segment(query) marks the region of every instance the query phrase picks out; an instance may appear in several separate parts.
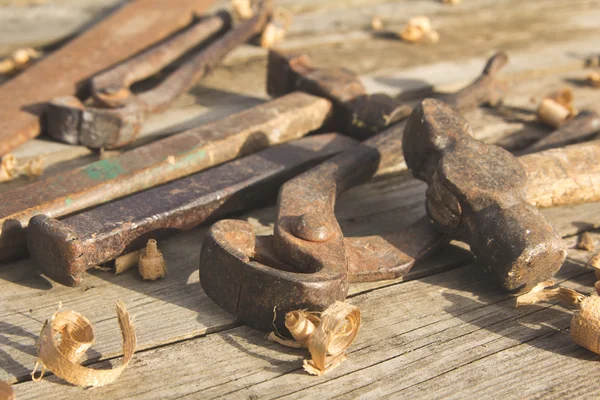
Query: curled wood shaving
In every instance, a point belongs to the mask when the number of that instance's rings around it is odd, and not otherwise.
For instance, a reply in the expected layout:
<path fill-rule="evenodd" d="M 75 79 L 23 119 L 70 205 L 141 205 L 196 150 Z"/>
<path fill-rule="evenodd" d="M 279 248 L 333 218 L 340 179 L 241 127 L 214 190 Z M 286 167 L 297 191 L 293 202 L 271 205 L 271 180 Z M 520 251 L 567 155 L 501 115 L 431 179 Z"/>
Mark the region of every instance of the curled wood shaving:
<path fill-rule="evenodd" d="M 317 312 L 310 312 L 306 310 L 298 310 L 287 313 L 285 319 L 285 326 L 291 334 L 294 340 L 289 340 L 274 332 L 269 333 L 268 339 L 289 347 L 299 348 L 304 347 L 304 348 L 308 347 L 308 339 L 313 333 L 320 322 L 319 313 Z"/>
<path fill-rule="evenodd" d="M 575 314 L 571 322 L 571 329 L 570 331 L 572 339 L 578 344 L 595 353 L 600 355 L 600 297 L 594 295 L 585 298 L 580 305 L 580 309 Z"/>
<path fill-rule="evenodd" d="M 22 48 L 15 51 L 8 57 L 0 62 L 0 74 L 13 74 L 27 67 L 33 60 L 41 58 L 42 54 L 34 49 L 30 48 Z"/>
<path fill-rule="evenodd" d="M 14 392 L 11 385 L 3 381 L 0 381 L 0 400 L 15 400 L 15 397 Z"/>
<path fill-rule="evenodd" d="M 552 93 L 543 98 L 536 112 L 539 120 L 552 127 L 556 128 L 565 121 L 577 115 L 577 110 L 572 106 L 573 99 L 573 95 L 570 89 L 564 89 L 564 90 Z"/>
<path fill-rule="evenodd" d="M 34 369 L 31 374 L 33 381 L 41 381 L 47 368 L 61 378 L 72 384 L 85 387 L 92 386 L 103 386 L 112 382 L 119 376 L 130 361 L 134 353 L 136 345 L 136 336 L 131 318 L 123 302 L 119 301 L 116 304 L 116 310 L 123 340 L 123 346 L 124 358 L 121 366 L 108 370 L 98 370 L 85 367 L 77 362 L 94 341 L 92 326 L 89 320 L 79 313 L 72 311 L 59 311 L 55 312 L 49 321 L 45 322 L 40 335 L 38 357 Z M 36 377 L 36 371 L 40 367 L 40 375 Z"/>
<path fill-rule="evenodd" d="M 41 156 L 38 156 L 30 160 L 23 165 L 19 165 L 17 158 L 13 155 L 9 153 L 4 156 L 0 164 L 0 182 L 6 182 L 15 179 L 21 175 L 25 175 L 29 177 L 37 177 L 43 174 L 45 163 L 45 157 Z"/>
<path fill-rule="evenodd" d="M 575 313 L 571 322 L 570 329 L 571 338 L 579 345 L 597 354 L 600 354 L 600 298 L 596 295 L 586 296 L 573 290 L 559 287 L 548 287 L 553 285 L 552 280 L 538 284 L 530 293 L 518 297 L 516 305 L 534 304 L 538 301 L 547 300 L 553 300 L 557 299 L 564 303 L 575 306 L 579 308 Z M 595 285 L 597 292 L 600 288 L 600 280 Z"/>
<path fill-rule="evenodd" d="M 302 310 L 289 312 L 286 316 L 286 326 L 296 341 L 288 340 L 272 332 L 268 338 L 281 344 L 292 347 L 307 347 L 311 355 L 311 360 L 303 360 L 303 368 L 311 374 L 318 375 L 325 374 L 336 367 L 347 358 L 345 351 L 352 343 L 358 333 L 361 320 L 359 308 L 346 303 L 338 301 L 329 307 L 321 314 Z"/>
<path fill-rule="evenodd" d="M 587 266 L 591 268 L 595 271 L 595 275 L 597 280 L 600 280 L 600 253 L 597 253 L 591 257 L 586 264 Z"/>
<path fill-rule="evenodd" d="M 540 283 L 533 288 L 530 292 L 517 297 L 516 307 L 535 304 L 540 301 L 545 301 L 558 300 L 564 304 L 573 305 L 577 305 L 581 303 L 585 297 L 583 294 L 571 289 L 560 287 L 554 287 L 554 281 L 546 281 Z"/>
<path fill-rule="evenodd" d="M 383 23 L 382 19 L 378 16 L 374 16 L 371 21 L 371 29 L 374 31 L 381 31 L 383 28 Z"/>
<path fill-rule="evenodd" d="M 593 238 L 589 232 L 583 232 L 579 237 L 576 246 L 577 250 L 578 249 L 589 251 L 593 251 L 595 247 Z"/>
<path fill-rule="evenodd" d="M 439 33 L 432 29 L 431 23 L 429 18 L 425 16 L 418 16 L 410 19 L 399 34 L 400 38 L 405 41 L 412 43 L 428 43 L 433 44 L 439 42 Z"/>
<path fill-rule="evenodd" d="M 123 255 L 116 258 L 115 260 L 114 275 L 120 274 L 133 267 L 138 265 L 139 258 L 142 251 L 135 251 Z"/>
<path fill-rule="evenodd" d="M 600 73 L 596 72 L 592 72 L 586 77 L 585 82 L 590 86 L 596 88 L 600 88 Z"/>
<path fill-rule="evenodd" d="M 142 278 L 146 280 L 155 280 L 159 278 L 163 278 L 166 274 L 167 268 L 166 263 L 160 250 L 158 249 L 156 240 L 149 239 L 146 246 L 141 252 L 139 256 L 138 267 Z"/>
<path fill-rule="evenodd" d="M 261 47 L 270 49 L 278 43 L 282 42 L 284 39 L 287 31 L 292 22 L 293 16 L 289 10 L 282 8 L 278 8 L 274 11 L 272 20 L 266 25 L 261 35 L 260 43 Z"/>
<path fill-rule="evenodd" d="M 0 182 L 5 182 L 14 179 L 19 175 L 17 165 L 17 160 L 15 156 L 9 153 L 4 156 L 1 161 L 0 166 Z"/>
<path fill-rule="evenodd" d="M 26 163 L 22 169 L 22 173 L 30 178 L 42 176 L 45 166 L 45 158 L 42 156 L 37 156 Z"/>
<path fill-rule="evenodd" d="M 237 19 L 244 20 L 252 18 L 254 14 L 250 0 L 231 0 L 231 4 L 233 12 Z"/>

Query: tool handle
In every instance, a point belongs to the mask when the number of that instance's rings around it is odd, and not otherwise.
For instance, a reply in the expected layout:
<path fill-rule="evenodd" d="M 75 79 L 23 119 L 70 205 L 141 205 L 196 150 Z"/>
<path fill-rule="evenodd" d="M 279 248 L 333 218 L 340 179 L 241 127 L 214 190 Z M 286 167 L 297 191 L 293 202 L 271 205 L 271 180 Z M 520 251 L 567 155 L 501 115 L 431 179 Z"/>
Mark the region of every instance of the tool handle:
<path fill-rule="evenodd" d="M 557 129 L 525 149 L 525 153 L 532 153 L 567 145 L 581 141 L 596 133 L 600 132 L 600 115 L 594 111 L 584 110 L 574 118 L 565 122 Z"/>
<path fill-rule="evenodd" d="M 525 169 L 528 177 L 528 182 L 526 196 L 528 202 L 540 208 L 561 206 L 600 201 L 600 144 L 600 139 L 588 142 L 527 155 L 519 158 Z"/>
<path fill-rule="evenodd" d="M 458 112 L 463 113 L 475 108 L 483 104 L 494 106 L 498 105 L 501 101 L 507 89 L 506 84 L 498 79 L 497 76 L 501 70 L 508 62 L 508 56 L 503 52 L 497 52 L 488 60 L 481 75 L 472 83 L 458 92 L 443 96 L 440 98 Z"/>
<path fill-rule="evenodd" d="M 143 79 L 150 77 L 194 47 L 214 35 L 227 30 L 231 25 L 231 16 L 224 11 L 214 16 L 209 17 L 198 22 L 181 32 L 154 46 L 131 59 L 92 78 L 91 82 L 92 96 L 102 104 L 109 107 L 118 107 L 123 106 L 131 94 L 129 87 L 134 83 Z"/>
<path fill-rule="evenodd" d="M 148 113 L 156 112 L 165 108 L 177 97 L 188 90 L 203 77 L 234 48 L 243 43 L 262 31 L 272 12 L 271 2 L 266 1 L 262 4 L 255 16 L 234 28 L 179 67 L 156 87 L 148 91 L 141 93 L 138 97 L 146 106 Z"/>

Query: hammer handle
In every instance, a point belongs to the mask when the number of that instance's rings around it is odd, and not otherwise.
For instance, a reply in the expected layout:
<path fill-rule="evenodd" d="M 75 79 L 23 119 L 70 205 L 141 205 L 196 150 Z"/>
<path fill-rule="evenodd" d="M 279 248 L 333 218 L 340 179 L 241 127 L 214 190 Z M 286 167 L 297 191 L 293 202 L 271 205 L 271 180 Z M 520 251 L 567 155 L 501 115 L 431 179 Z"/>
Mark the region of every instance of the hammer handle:
<path fill-rule="evenodd" d="M 519 158 L 525 168 L 528 178 L 528 182 L 526 194 L 527 201 L 540 208 L 561 206 L 600 201 L 600 143 L 600 139 L 588 142 L 526 155 Z"/>

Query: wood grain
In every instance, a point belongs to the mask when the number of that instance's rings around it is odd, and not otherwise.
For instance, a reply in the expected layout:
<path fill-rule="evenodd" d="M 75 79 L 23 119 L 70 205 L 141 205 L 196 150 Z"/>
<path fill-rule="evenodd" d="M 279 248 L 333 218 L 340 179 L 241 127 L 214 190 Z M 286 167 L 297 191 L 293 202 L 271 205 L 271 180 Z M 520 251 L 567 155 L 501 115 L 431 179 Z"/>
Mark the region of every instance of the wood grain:
<path fill-rule="evenodd" d="M 415 267 L 406 279 L 353 285 L 350 301 L 362 309 L 364 322 L 357 342 L 350 348 L 350 359 L 331 374 L 320 378 L 304 375 L 299 362 L 307 354 L 265 341 L 263 333 L 243 326 L 211 302 L 200 289 L 197 267 L 200 245 L 206 231 L 205 226 L 160 243 L 170 268 L 166 279 L 152 283 L 142 281 L 133 270 L 119 276 L 94 270 L 79 289 L 57 286 L 38 274 L 29 259 L 0 266 L 0 379 L 14 381 L 17 398 L 168 398 L 173 397 L 224 398 L 381 398 L 597 398 L 600 387 L 592 377 L 598 375 L 598 357 L 572 343 L 567 335 L 571 311 L 551 304 L 513 309 L 513 300 L 490 285 L 480 269 L 470 265 L 470 256 L 458 246 L 451 246 Z M 295 18 L 282 49 L 307 52 L 317 65 L 342 65 L 360 73 L 370 92 L 398 93 L 411 101 L 434 90 L 456 90 L 480 71 L 483 62 L 493 48 L 508 50 L 512 60 L 506 74 L 511 89 L 503 107 L 497 110 L 477 110 L 466 115 L 480 138 L 511 148 L 520 148 L 550 131 L 533 120 L 537 100 L 546 93 L 568 86 L 573 90 L 577 108 L 598 101 L 598 92 L 576 84 L 589 72 L 581 67 L 583 58 L 598 51 L 600 0 L 522 2 L 515 0 L 464 1 L 456 8 L 433 1 L 341 0 L 282 0 L 278 3 L 293 10 Z M 120 355 L 120 339 L 113 305 L 120 298 L 134 314 L 140 347 L 130 366 L 114 385 L 90 391 L 68 386 L 52 375 L 39 384 L 29 381 L 29 372 L 35 361 L 35 342 L 43 321 L 51 315 L 58 303 L 87 315 L 95 326 L 96 342 L 85 363 L 100 368 Z M 165 113 L 153 117 L 145 129 L 145 141 L 218 118 L 265 100 L 264 82 L 265 50 L 244 45 L 232 53 L 204 82 L 179 100 Z M 392 232 L 424 215 L 424 184 L 398 172 L 400 165 L 341 196 L 335 211 L 346 236 Z M 390 29 L 399 28 L 411 15 L 428 14 L 443 38 L 437 46 L 415 46 L 372 34 L 368 29 L 372 14 L 381 14 Z M 600 226 L 600 203 L 542 210 L 572 246 L 575 233 Z M 49 176 L 96 158 L 80 148 L 55 147 L 37 139 L 18 149 L 17 154 L 26 159 L 43 151 L 57 159 L 48 172 Z M 592 253 L 570 249 L 568 263 L 558 276 L 568 286 L 590 293 L 593 276 L 582 266 Z M 272 231 L 273 207 L 236 216 L 249 221 L 261 235 Z M 0 187 L 2 191 L 29 183 L 24 179 Z M 101 12 L 96 6 L 86 1 L 76 7 Z M 60 0 L 66 9 L 75 6 L 68 0 Z"/>

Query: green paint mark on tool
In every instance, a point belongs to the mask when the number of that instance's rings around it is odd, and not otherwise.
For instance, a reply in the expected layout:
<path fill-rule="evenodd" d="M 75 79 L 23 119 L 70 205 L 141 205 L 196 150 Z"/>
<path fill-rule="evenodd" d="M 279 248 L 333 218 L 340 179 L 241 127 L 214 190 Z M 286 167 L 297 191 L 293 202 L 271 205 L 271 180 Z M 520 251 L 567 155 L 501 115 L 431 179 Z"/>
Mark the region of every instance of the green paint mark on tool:
<path fill-rule="evenodd" d="M 72 205 L 74 203 L 73 199 L 69 198 L 66 198 L 65 200 L 65 204 L 68 206 Z"/>
<path fill-rule="evenodd" d="M 116 178 L 124 172 L 123 169 L 117 160 L 111 159 L 107 159 L 92 163 L 92 164 L 82 170 L 92 179 L 95 180 L 110 180 Z"/>

